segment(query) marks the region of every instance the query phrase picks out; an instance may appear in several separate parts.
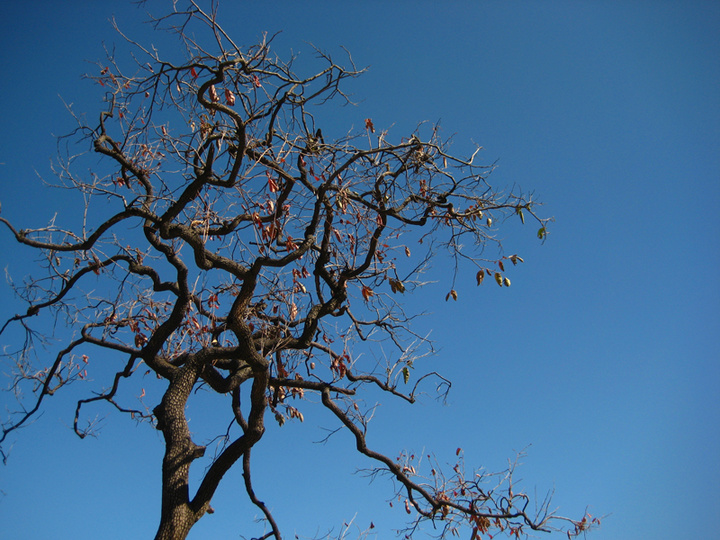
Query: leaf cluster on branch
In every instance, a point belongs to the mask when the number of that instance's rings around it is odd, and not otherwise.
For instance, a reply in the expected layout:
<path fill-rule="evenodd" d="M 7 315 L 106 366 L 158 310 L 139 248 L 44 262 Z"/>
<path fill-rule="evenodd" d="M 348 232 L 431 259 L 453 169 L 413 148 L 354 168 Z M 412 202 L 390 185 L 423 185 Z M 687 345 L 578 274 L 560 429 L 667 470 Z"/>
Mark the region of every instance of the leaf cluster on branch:
<path fill-rule="evenodd" d="M 495 225 L 510 216 L 537 220 L 544 239 L 547 220 L 537 216 L 532 198 L 493 189 L 487 181 L 491 168 L 476 163 L 477 151 L 469 157 L 454 156 L 437 126 L 425 125 L 397 141 L 367 118 L 358 130 L 334 137 L 315 117 L 332 100 L 350 102 L 342 84 L 361 74 L 348 55 L 346 68 L 318 50 L 319 71 L 307 76 L 297 75 L 292 64 L 273 55 L 267 37 L 248 49 L 236 45 L 217 22 L 215 14 L 190 1 L 187 8 L 154 21 L 176 33 L 187 55 L 175 63 L 133 41 L 136 63 L 127 68 L 111 56 L 91 77 L 105 92 L 106 106 L 94 126 L 80 122 L 74 135 L 102 159 L 91 173 L 76 174 L 75 156 L 60 163 L 60 181 L 84 195 L 82 224 L 74 231 L 54 225 L 20 231 L 4 218 L 0 219 L 20 243 L 43 253 L 43 274 L 15 287 L 29 307 L 3 325 L 2 334 L 17 328 L 23 337 L 17 351 L 8 353 L 16 366 L 13 388 L 29 390 L 35 401 L 4 422 L 1 442 L 36 415 L 45 399 L 70 383 L 87 378 L 96 357 L 116 358 L 120 365 L 106 389 L 78 402 L 73 426 L 82 438 L 90 431 L 81 427 L 84 408 L 103 401 L 138 419 L 149 419 L 164 436 L 162 511 L 157 538 L 184 538 L 194 523 L 211 510 L 210 503 L 222 477 L 235 463 L 241 463 L 247 496 L 265 515 L 269 531 L 262 538 L 281 538 L 280 527 L 251 484 L 251 451 L 264 435 L 266 419 L 301 421 L 310 394 L 355 438 L 357 450 L 376 463 L 375 473 L 392 476 L 409 519 L 408 537 L 425 522 L 432 522 L 441 537 L 469 527 L 474 539 L 495 530 L 517 535 L 568 524 L 570 534 L 581 533 L 582 523 L 554 516 L 547 500 L 530 513 L 528 495 L 514 490 L 511 467 L 500 475 L 464 471 L 462 460 L 448 473 L 430 459 L 426 475 L 416 472 L 413 455 L 394 459 L 372 450 L 366 443 L 367 420 L 357 404 L 367 387 L 413 403 L 421 384 L 433 379 L 442 394 L 451 384 L 436 372 L 415 375 L 415 361 L 433 351 L 426 339 L 412 331 L 402 300 L 423 284 L 422 275 L 432 256 L 447 256 L 460 276 L 469 271 L 479 285 L 488 274 L 501 286 L 510 286 L 503 262 L 523 262 L 517 255 L 483 259 L 487 245 L 496 244 Z M 192 494 L 189 485 L 189 466 L 205 454 L 205 447 L 193 441 L 185 409 L 199 385 L 225 398 L 227 418 L 235 423 Z M 125 404 L 118 396 L 124 380 L 150 373 L 167 382 L 159 404 L 151 410 Z M 76 332 L 49 363 L 35 345 L 47 336 L 33 324 L 44 316 Z M 396 349 L 383 366 L 354 355 L 354 344 L 387 341 Z M 458 299 L 453 285 L 447 298 Z"/>

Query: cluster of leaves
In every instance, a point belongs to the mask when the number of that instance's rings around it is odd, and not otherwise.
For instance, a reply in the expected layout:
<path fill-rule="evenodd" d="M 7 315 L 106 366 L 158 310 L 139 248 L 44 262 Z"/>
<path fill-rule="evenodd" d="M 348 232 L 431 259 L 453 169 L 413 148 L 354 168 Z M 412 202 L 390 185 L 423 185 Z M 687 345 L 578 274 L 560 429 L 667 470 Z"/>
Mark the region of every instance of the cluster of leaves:
<path fill-rule="evenodd" d="M 441 523 L 441 531 L 438 536 L 443 538 L 457 536 L 464 530 L 469 531 L 471 540 L 485 538 L 491 539 L 495 536 L 504 533 L 511 538 L 527 537 L 529 530 L 543 530 L 538 524 L 546 524 L 554 518 L 549 508 L 550 500 L 549 496 L 541 502 L 532 519 L 527 514 L 530 498 L 526 493 L 517 490 L 513 478 L 521 453 L 504 471 L 491 473 L 481 469 L 468 473 L 465 467 L 464 454 L 461 448 L 457 448 L 455 463 L 447 473 L 433 455 L 420 456 L 413 454 L 403 453 L 396 458 L 396 462 L 405 474 L 441 503 L 426 514 L 419 506 L 418 500 L 399 490 L 396 498 L 408 515 L 418 512 L 428 521 L 433 521 L 437 528 Z M 600 520 L 587 514 L 580 521 L 570 521 L 571 526 L 566 532 L 569 538 L 579 536 L 594 526 L 600 526 Z M 405 531 L 405 538 L 411 538 L 420 523 L 416 522 Z"/>

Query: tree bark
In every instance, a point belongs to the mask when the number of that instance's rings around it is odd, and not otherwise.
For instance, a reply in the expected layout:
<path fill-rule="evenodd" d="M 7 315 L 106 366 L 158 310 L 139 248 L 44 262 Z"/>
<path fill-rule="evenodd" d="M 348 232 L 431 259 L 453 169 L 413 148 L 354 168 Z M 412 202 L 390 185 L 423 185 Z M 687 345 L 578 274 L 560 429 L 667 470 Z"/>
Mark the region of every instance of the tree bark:
<path fill-rule="evenodd" d="M 190 504 L 189 495 L 189 470 L 191 462 L 204 454 L 205 448 L 194 444 L 191 439 L 184 411 L 188 396 L 198 377 L 199 367 L 190 362 L 175 373 L 161 402 L 154 411 L 158 423 L 157 428 L 163 432 L 166 446 L 162 469 L 162 503 L 160 524 L 155 540 L 180 540 L 186 538 L 192 526 L 207 511 L 207 504 L 200 509 L 193 509 Z"/>
<path fill-rule="evenodd" d="M 169 509 L 168 515 L 163 507 L 163 511 L 160 526 L 154 540 L 184 540 L 197 520 L 187 504 L 183 504 Z"/>

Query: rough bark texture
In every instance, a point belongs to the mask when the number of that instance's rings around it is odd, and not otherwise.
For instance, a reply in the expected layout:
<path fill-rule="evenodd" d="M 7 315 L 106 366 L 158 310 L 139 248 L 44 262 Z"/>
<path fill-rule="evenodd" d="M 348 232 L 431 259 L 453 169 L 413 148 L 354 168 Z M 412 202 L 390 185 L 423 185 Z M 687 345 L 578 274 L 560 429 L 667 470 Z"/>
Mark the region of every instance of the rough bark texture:
<path fill-rule="evenodd" d="M 205 513 L 206 507 L 196 511 L 191 508 L 189 489 L 189 472 L 192 461 L 204 455 L 205 448 L 194 444 L 191 438 L 185 415 L 185 409 L 188 397 L 198 377 L 198 367 L 186 366 L 173 377 L 160 405 L 154 411 L 157 421 L 157 428 L 163 432 L 166 448 L 162 466 L 162 506 L 160 524 L 156 539 L 173 540 L 185 538 L 193 525 Z"/>

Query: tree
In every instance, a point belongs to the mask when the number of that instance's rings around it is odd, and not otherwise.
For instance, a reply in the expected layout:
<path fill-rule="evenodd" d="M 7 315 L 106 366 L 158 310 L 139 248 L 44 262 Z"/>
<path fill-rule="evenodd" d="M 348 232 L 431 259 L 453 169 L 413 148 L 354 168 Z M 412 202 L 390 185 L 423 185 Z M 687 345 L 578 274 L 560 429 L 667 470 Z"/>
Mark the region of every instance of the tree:
<path fill-rule="evenodd" d="M 0 332 L 18 332 L 22 345 L 9 355 L 15 366 L 13 389 L 29 389 L 34 401 L 6 420 L 0 443 L 34 417 L 47 397 L 86 377 L 99 353 L 123 361 L 106 390 L 78 401 L 73 428 L 83 438 L 93 427 L 82 427 L 85 408 L 103 401 L 161 431 L 166 445 L 162 468 L 162 509 L 156 539 L 186 538 L 192 526 L 211 510 L 210 502 L 224 474 L 237 463 L 242 469 L 248 498 L 264 513 L 269 529 L 263 538 L 282 538 L 270 509 L 254 494 L 250 453 L 264 435 L 266 419 L 301 421 L 311 395 L 355 438 L 357 449 L 393 478 L 410 519 L 407 536 L 431 520 L 443 537 L 466 526 L 474 537 L 492 530 L 515 534 L 561 527 L 573 534 L 586 530 L 589 519 L 574 521 L 553 515 L 547 500 L 531 515 L 528 496 L 513 489 L 512 467 L 498 475 L 466 473 L 460 463 L 445 473 L 436 463 L 418 471 L 411 455 L 399 460 L 373 451 L 366 443 L 369 415 L 360 405 L 363 393 L 372 389 L 412 403 L 420 389 L 434 379 L 441 394 L 451 385 L 438 372 L 416 373 L 418 357 L 432 353 L 431 344 L 414 332 L 403 309 L 403 296 L 421 290 L 423 272 L 431 257 L 444 252 L 455 261 L 456 274 L 472 273 L 478 284 L 487 276 L 508 287 L 504 264 L 523 262 L 517 254 L 486 259 L 486 248 L 496 242 L 494 226 L 508 216 L 537 221 L 539 238 L 545 238 L 547 220 L 537 215 L 531 197 L 498 191 L 488 184 L 489 169 L 451 153 L 437 126 L 425 125 L 396 142 L 367 119 L 359 131 L 334 138 L 322 131 L 321 113 L 332 101 L 349 102 L 344 83 L 362 73 L 348 56 L 346 68 L 318 50 L 320 69 L 305 77 L 270 52 L 271 38 L 246 49 L 235 44 L 210 13 L 193 1 L 154 22 L 178 34 L 184 57 L 172 60 L 134 41 L 136 62 L 128 67 L 111 55 L 91 77 L 104 90 L 106 106 L 94 125 L 79 119 L 73 140 L 91 149 L 86 156 L 69 153 L 58 164 L 59 181 L 84 196 L 81 223 L 20 230 L 0 217 L 18 242 L 41 253 L 43 274 L 15 287 L 28 309 L 8 319 Z M 216 393 L 233 428 L 217 435 L 225 442 L 191 493 L 189 467 L 204 458 L 206 448 L 193 440 L 185 408 L 198 388 Z M 126 403 L 119 391 L 127 381 L 156 375 L 163 396 L 152 410 Z M 382 366 L 353 353 L 360 344 L 385 340 L 397 350 Z M 75 330 L 49 363 L 35 345 L 50 336 L 53 326 Z M 447 298 L 458 298 L 452 285 Z"/>

